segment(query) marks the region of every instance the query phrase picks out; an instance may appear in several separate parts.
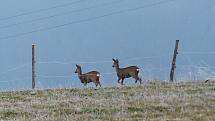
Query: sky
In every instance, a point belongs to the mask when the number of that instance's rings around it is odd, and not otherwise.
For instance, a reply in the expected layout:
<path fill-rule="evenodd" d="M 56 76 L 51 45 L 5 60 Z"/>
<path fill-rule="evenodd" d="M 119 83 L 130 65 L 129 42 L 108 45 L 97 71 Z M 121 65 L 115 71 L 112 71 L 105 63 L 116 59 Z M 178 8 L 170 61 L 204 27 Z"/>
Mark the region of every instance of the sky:
<path fill-rule="evenodd" d="M 115 71 L 112 67 L 112 58 L 118 58 L 120 61 L 120 67 L 126 67 L 132 65 L 138 65 L 141 69 L 141 77 L 145 80 L 150 80 L 154 79 L 161 80 L 168 80 L 175 40 L 180 40 L 179 53 L 177 60 L 176 80 L 199 80 L 213 77 L 210 76 L 215 76 L 214 69 L 215 51 L 214 47 L 215 41 L 215 29 L 214 25 L 215 17 L 215 0 L 115 0 L 45 0 L 20 0 L 18 3 L 13 0 L 1 0 L 0 9 L 0 55 L 1 59 L 0 68 L 0 90 L 21 89 L 27 89 L 31 88 L 31 45 L 36 43 L 36 62 L 37 88 L 84 87 L 74 73 L 76 64 L 82 65 L 83 72 L 87 72 L 93 70 L 99 70 L 102 74 L 102 82 L 103 86 L 113 86 L 117 84 Z M 135 83 L 130 79 L 126 79 L 126 84 Z M 91 84 L 88 86 L 95 86 Z"/>

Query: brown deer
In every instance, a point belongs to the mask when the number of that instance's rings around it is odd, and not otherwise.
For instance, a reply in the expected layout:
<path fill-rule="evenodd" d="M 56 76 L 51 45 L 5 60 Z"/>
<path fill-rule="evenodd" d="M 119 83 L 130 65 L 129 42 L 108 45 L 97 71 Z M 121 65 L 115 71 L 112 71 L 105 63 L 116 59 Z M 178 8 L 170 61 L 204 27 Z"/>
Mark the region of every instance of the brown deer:
<path fill-rule="evenodd" d="M 79 78 L 82 84 L 83 83 L 86 87 L 87 83 L 94 82 L 97 88 L 98 84 L 101 88 L 100 77 L 100 73 L 97 71 L 93 71 L 83 74 L 82 75 L 82 71 L 81 66 L 76 64 L 76 68 L 77 66 L 75 73 L 77 73 Z"/>
<path fill-rule="evenodd" d="M 124 68 L 120 68 L 119 66 L 119 62 L 118 59 L 113 59 L 113 68 L 115 68 L 117 73 L 118 78 L 118 82 L 119 84 L 121 79 L 122 80 L 121 82 L 122 86 L 125 78 L 129 78 L 131 77 L 135 79 L 136 80 L 135 83 L 137 83 L 138 79 L 141 85 L 142 79 L 138 76 L 140 69 L 136 66 L 132 66 Z"/>

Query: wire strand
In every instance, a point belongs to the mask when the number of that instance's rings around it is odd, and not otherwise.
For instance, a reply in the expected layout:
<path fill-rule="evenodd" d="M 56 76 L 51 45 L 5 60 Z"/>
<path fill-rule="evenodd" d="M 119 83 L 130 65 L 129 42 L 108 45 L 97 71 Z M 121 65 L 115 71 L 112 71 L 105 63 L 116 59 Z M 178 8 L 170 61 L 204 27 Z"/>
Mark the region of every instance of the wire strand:
<path fill-rule="evenodd" d="M 89 64 L 102 63 L 111 63 L 111 61 L 96 61 L 92 62 L 88 61 L 89 62 L 74 61 L 63 62 L 57 61 L 39 61 L 36 63 L 41 64 L 60 64 L 64 65 L 73 64 L 79 64 L 77 63 L 82 64 Z"/>
<path fill-rule="evenodd" d="M 75 74 L 73 74 L 69 76 L 64 75 L 63 77 L 63 75 L 57 76 L 41 75 L 37 75 L 38 78 L 69 78 L 81 76 L 86 76 L 86 75 L 90 76 L 91 75 L 96 75 L 94 74 L 85 74 L 81 75 Z M 100 76 L 109 75 L 114 75 L 117 73 L 113 72 L 107 72 L 105 73 L 101 73 Z"/>
<path fill-rule="evenodd" d="M 26 81 L 27 81 L 31 82 L 31 78 L 27 78 L 25 77 L 23 78 L 17 79 L 4 81 L 2 80 L 0 80 L 0 83 L 10 83 L 14 82 L 15 83 L 19 82 L 23 81 L 21 82 Z"/>
<path fill-rule="evenodd" d="M 38 64 L 60 64 L 64 65 L 73 64 L 90 64 L 105 63 L 112 63 L 112 62 L 111 58 L 109 62 L 109 60 L 93 61 L 69 61 L 65 62 L 57 61 L 37 61 Z M 166 55 L 155 56 L 141 57 L 128 58 L 126 59 L 120 59 L 123 61 L 129 61 L 140 60 L 153 59 L 165 57 L 170 55 L 168 54 Z"/>
<path fill-rule="evenodd" d="M 35 22 L 49 19 L 61 16 L 64 16 L 70 14 L 84 11 L 100 7 L 102 7 L 106 6 L 111 5 L 122 2 L 122 1 L 126 1 L 124 0 L 115 0 L 117 1 L 113 1 L 101 4 L 95 5 L 88 7 L 80 9 L 75 10 L 68 12 L 64 12 L 56 14 L 50 15 L 51 16 L 42 17 L 35 19 L 24 21 L 13 24 L 6 25 L 2 26 L 0 26 L 0 29 L 5 28 L 13 27 L 14 26 L 21 25 L 29 23 L 31 23 Z"/>
<path fill-rule="evenodd" d="M 215 51 L 210 51 L 212 52 L 180 52 L 180 55 L 211 55 L 215 54 Z"/>
<path fill-rule="evenodd" d="M 13 71 L 17 71 L 18 70 L 29 66 L 31 64 L 25 63 L 27 64 L 24 64 L 11 68 L 4 72 L 0 73 L 0 77 L 5 74 Z"/>
<path fill-rule="evenodd" d="M 81 2 L 85 1 L 87 0 L 77 0 L 79 1 L 74 1 L 69 3 L 58 5 L 52 7 L 46 8 L 41 9 L 28 12 L 26 12 L 14 15 L 2 18 L 0 18 L 0 21 L 7 20 L 19 17 L 28 15 L 38 13 L 45 11 L 47 11 L 53 9 L 65 7 L 73 5 Z"/>
<path fill-rule="evenodd" d="M 139 7 L 127 9 L 117 11 L 113 12 L 98 16 L 94 17 L 92 17 L 85 19 L 75 21 L 59 25 L 49 27 L 45 28 L 38 29 L 27 32 L 20 33 L 16 34 L 3 37 L 0 38 L 0 40 L 10 39 L 11 38 L 15 38 L 17 37 L 26 35 L 42 31 L 46 31 L 55 29 L 71 25 L 80 23 L 87 22 L 103 18 L 110 16 L 111 16 L 124 13 L 132 11 L 136 11 L 142 9 L 155 6 L 163 4 L 170 2 L 177 1 L 175 0 L 164 0 L 156 3 L 145 5 Z"/>

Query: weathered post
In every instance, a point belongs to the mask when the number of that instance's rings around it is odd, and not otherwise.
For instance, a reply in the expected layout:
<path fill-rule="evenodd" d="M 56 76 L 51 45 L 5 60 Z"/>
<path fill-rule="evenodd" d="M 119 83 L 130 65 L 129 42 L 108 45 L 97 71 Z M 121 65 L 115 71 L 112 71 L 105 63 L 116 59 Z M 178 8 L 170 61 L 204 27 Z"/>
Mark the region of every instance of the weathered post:
<path fill-rule="evenodd" d="M 36 59 L 35 54 L 35 49 L 36 45 L 34 44 L 32 44 L 32 89 L 35 89 L 35 81 L 36 77 L 35 70 L 35 65 L 36 61 L 34 60 Z"/>
<path fill-rule="evenodd" d="M 173 82 L 174 78 L 175 71 L 176 65 L 176 61 L 178 53 L 178 50 L 179 40 L 176 40 L 175 48 L 173 56 L 172 65 L 170 73 L 170 81 Z"/>

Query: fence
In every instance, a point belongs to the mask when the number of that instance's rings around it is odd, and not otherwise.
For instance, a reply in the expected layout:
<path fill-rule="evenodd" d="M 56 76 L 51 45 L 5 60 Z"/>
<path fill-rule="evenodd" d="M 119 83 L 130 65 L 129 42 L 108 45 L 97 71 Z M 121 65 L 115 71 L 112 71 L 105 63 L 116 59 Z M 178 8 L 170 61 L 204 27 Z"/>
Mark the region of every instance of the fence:
<path fill-rule="evenodd" d="M 18 89 L 30 89 L 31 85 L 34 87 L 34 84 L 32 85 L 32 80 L 36 80 L 36 88 L 51 88 L 80 87 L 82 86 L 76 74 L 73 73 L 75 69 L 75 65 L 74 68 L 69 68 L 73 65 L 78 64 L 82 64 L 86 65 L 82 68 L 90 68 L 89 66 L 94 66 L 102 63 L 102 67 L 108 68 L 107 72 L 104 68 L 101 72 L 102 78 L 102 82 L 104 86 L 111 86 L 117 84 L 116 74 L 115 70 L 111 68 L 112 64 L 112 60 L 111 60 L 87 61 L 69 61 L 65 62 L 61 61 L 43 61 L 39 60 L 35 62 L 36 70 L 35 76 L 31 79 L 30 71 L 32 67 L 31 63 L 27 63 L 16 66 L 8 69 L 0 74 L 0 81 L 1 89 L 9 90 Z M 164 55 L 157 56 L 141 57 L 137 57 L 120 59 L 121 65 L 126 66 L 137 64 L 141 69 L 140 73 L 144 80 L 169 80 L 170 61 L 166 63 L 162 63 L 161 60 L 171 60 L 171 54 Z M 215 75 L 214 71 L 215 67 L 210 66 L 203 60 L 201 61 L 201 65 L 192 64 L 191 55 L 214 55 L 215 52 L 180 52 L 179 63 L 177 67 L 176 76 L 177 81 L 184 80 L 193 80 L 195 81 L 199 80 L 214 79 Z M 62 66 L 63 68 L 70 67 L 64 70 L 59 68 L 59 71 L 63 71 L 62 75 L 61 73 L 57 74 L 55 70 L 55 74 L 44 74 L 42 69 L 46 66 L 51 64 L 53 66 Z M 29 71 L 29 77 L 24 76 L 23 78 L 18 78 L 9 80 L 4 78 L 9 76 L 6 75 L 17 71 L 21 72 L 19 71 L 24 70 Z M 184 60 L 186 60 L 187 64 L 180 64 L 180 61 L 184 55 Z M 153 61 L 158 61 L 158 65 L 154 65 Z M 134 81 L 125 81 L 128 83 L 134 83 Z M 32 61 L 34 63 L 34 57 Z M 147 64 L 151 62 L 153 64 Z M 70 70 L 67 73 L 66 70 Z M 48 71 L 50 70 L 52 69 L 48 69 Z"/>

